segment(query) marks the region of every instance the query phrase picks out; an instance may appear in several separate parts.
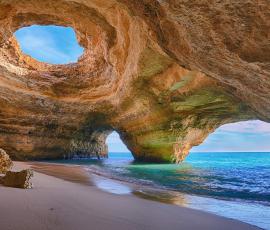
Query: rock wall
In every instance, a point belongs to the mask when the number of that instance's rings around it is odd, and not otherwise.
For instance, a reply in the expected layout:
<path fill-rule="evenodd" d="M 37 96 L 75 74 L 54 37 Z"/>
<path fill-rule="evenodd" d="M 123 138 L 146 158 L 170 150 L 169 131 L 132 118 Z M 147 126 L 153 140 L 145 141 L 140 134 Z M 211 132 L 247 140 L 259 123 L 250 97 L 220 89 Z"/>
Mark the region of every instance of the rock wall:
<path fill-rule="evenodd" d="M 13 159 L 27 159 L 62 158 L 74 150 L 92 155 L 106 156 L 107 152 L 105 141 L 108 134 L 116 130 L 137 160 L 148 161 L 182 161 L 188 153 L 192 146 L 198 145 L 220 125 L 231 122 L 250 119 L 270 120 L 270 33 L 270 6 L 268 0 L 234 0 L 214 1 L 204 0 L 168 0 L 164 1 L 144 0 L 0 0 L 0 146 L 9 152 Z M 22 53 L 13 35 L 17 29 L 35 24 L 69 26 L 74 27 L 79 43 L 86 49 L 77 63 L 65 65 L 53 65 L 41 63 Z"/>

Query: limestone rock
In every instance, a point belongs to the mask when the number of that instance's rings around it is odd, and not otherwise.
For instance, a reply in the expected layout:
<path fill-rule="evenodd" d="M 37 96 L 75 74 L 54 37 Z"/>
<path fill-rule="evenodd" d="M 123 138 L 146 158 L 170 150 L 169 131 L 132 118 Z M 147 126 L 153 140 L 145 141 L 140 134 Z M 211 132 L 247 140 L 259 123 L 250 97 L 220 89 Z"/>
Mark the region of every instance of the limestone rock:
<path fill-rule="evenodd" d="M 62 0 L 0 0 L 0 146 L 10 153 L 13 159 L 53 159 L 68 156 L 73 151 L 86 155 L 107 156 L 106 138 L 113 130 L 117 131 L 123 141 L 132 152 L 135 158 L 142 161 L 182 161 L 192 147 L 201 143 L 213 131 L 222 124 L 251 119 L 260 119 L 270 122 L 270 45 L 269 41 L 270 21 L 270 7 L 269 0 L 236 0 L 232 1 L 174 0 L 159 1 L 155 0 L 78 0 L 74 1 Z M 13 34 L 17 29 L 35 24 L 69 26 L 74 28 L 80 45 L 84 47 L 84 53 L 77 62 L 65 65 L 51 65 L 39 62 L 22 53 Z"/>
<path fill-rule="evenodd" d="M 33 176 L 33 171 L 29 169 L 28 169 L 17 172 L 8 171 L 4 177 L 2 179 L 3 185 L 9 187 L 21 188 L 26 189 L 32 188 L 32 184 L 31 179 Z"/>
<path fill-rule="evenodd" d="M 12 168 L 13 164 L 9 156 L 4 150 L 0 148 L 0 174 L 5 174 L 6 172 Z"/>

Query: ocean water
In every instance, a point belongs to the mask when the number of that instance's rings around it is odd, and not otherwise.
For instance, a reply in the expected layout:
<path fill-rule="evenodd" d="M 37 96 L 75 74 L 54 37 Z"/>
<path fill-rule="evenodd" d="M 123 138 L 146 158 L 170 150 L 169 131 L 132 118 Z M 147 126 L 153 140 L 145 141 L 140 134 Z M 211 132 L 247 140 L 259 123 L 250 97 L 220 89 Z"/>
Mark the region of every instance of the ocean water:
<path fill-rule="evenodd" d="M 260 227 L 264 229 L 270 230 L 270 153 L 250 152 L 229 152 L 223 153 L 191 153 L 184 162 L 178 165 L 174 164 L 147 164 L 134 162 L 131 153 L 110 153 L 109 158 L 101 161 L 93 160 L 75 160 L 67 162 L 84 165 L 88 171 L 104 178 L 110 178 L 104 180 L 98 179 L 97 186 L 103 188 L 108 191 L 120 188 L 123 193 L 132 191 L 123 185 L 117 184 L 117 180 L 129 182 L 137 186 L 137 189 L 134 194 L 144 198 L 157 200 L 202 210 L 231 218 L 237 219 Z M 157 189 L 152 190 L 148 188 Z"/>

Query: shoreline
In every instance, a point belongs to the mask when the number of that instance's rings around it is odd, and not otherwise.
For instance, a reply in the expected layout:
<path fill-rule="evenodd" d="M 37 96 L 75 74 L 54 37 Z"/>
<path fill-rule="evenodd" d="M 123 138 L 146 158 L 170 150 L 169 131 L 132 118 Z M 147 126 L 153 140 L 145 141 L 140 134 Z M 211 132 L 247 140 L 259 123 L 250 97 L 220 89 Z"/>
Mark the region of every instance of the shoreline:
<path fill-rule="evenodd" d="M 138 188 L 158 193 L 179 193 L 185 195 L 200 197 L 207 199 L 214 199 L 223 201 L 228 202 L 226 201 L 233 202 L 244 202 L 250 204 L 254 203 L 248 200 L 236 199 L 223 199 L 218 197 L 214 197 L 205 195 L 187 194 L 185 193 L 158 187 L 157 186 L 144 184 L 136 183 L 136 181 L 130 181 L 111 175 L 100 173 L 96 171 L 90 170 L 84 165 L 76 164 L 63 163 L 45 162 L 41 162 L 29 161 L 28 164 L 34 166 L 33 169 L 42 173 L 73 182 L 81 183 L 85 183 L 84 179 L 81 181 L 77 181 L 73 179 L 73 175 L 68 175 L 71 177 L 66 177 L 61 176 L 61 172 L 58 171 L 53 173 L 52 171 L 41 168 L 38 169 L 36 166 L 51 166 L 56 167 L 63 168 L 67 167 L 75 169 L 79 171 L 84 178 L 85 176 L 87 180 L 86 184 L 95 186 L 97 187 L 93 181 L 89 181 L 89 179 L 92 180 L 91 177 L 92 176 L 109 180 L 129 186 L 133 190 L 137 192 Z M 269 206 L 268 203 L 261 201 L 257 201 L 256 204 Z M 164 203 L 168 203 L 173 204 L 172 202 L 164 201 Z M 161 202 L 164 200 L 152 199 Z M 152 200 L 150 197 L 148 198 L 142 198 L 144 199 L 148 199 Z"/>
<path fill-rule="evenodd" d="M 123 195 L 132 195 L 142 199 L 148 200 L 161 203 L 168 204 L 191 209 L 201 211 L 230 219 L 243 222 L 262 229 L 270 229 L 270 228 L 267 224 L 267 214 L 261 214 L 262 203 L 251 203 L 244 200 L 235 200 L 217 199 L 213 197 L 201 196 L 183 193 L 172 190 L 164 189 L 149 185 L 143 185 L 134 181 L 129 181 L 121 179 L 107 173 L 103 174 L 95 170 L 90 170 L 87 166 L 78 164 L 41 162 L 30 162 L 32 165 L 39 166 L 39 170 L 43 168 L 40 172 L 46 173 L 53 176 L 73 182 L 73 168 L 76 171 L 80 171 L 84 181 L 85 175 L 88 179 L 88 184 L 108 193 Z M 67 177 L 63 178 L 60 173 L 58 173 L 61 168 L 72 169 L 72 173 Z M 59 170 L 54 170 L 54 173 L 48 169 L 47 165 L 58 168 Z M 252 218 L 258 214 L 262 215 L 260 221 Z M 248 217 L 245 212 L 249 209 Z M 83 184 L 84 182 L 74 181 Z M 243 209 L 246 211 L 242 214 Z"/>
<path fill-rule="evenodd" d="M 205 212 L 179 206 L 157 202 L 139 198 L 132 194 L 122 195 L 113 194 L 105 192 L 90 184 L 83 184 L 79 183 L 80 179 L 85 179 L 83 172 L 77 167 L 70 166 L 66 168 L 70 173 L 76 175 L 75 180 L 69 181 L 35 171 L 33 180 L 34 188 L 29 190 L 1 187 L 1 196 L 0 209 L 5 211 L 0 216 L 0 226 L 2 230 L 47 229 L 65 230 L 78 229 L 137 229 L 180 229 L 178 228 L 195 230 L 198 229 L 212 230 L 217 229 L 257 230 L 261 228 L 235 220 L 230 219 Z M 24 168 L 29 168 L 32 163 L 20 162 L 15 162 L 15 171 Z M 60 170 L 53 165 L 50 165 L 56 172 Z M 70 175 L 64 172 L 64 176 Z"/>

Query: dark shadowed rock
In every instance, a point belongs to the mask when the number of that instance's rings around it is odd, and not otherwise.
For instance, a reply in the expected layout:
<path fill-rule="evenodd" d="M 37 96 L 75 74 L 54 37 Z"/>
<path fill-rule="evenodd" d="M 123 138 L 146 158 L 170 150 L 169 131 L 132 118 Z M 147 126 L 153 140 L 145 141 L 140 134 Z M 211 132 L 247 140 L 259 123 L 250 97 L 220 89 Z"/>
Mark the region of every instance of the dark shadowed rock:
<path fill-rule="evenodd" d="M 107 157 L 106 137 L 114 130 L 118 132 L 122 140 L 138 161 L 162 162 L 182 162 L 192 147 L 201 144 L 210 133 L 223 124 L 252 119 L 258 119 L 270 122 L 270 44 L 269 40 L 270 22 L 270 7 L 269 0 L 212 0 L 165 0 L 97 0 L 56 1 L 52 0 L 0 0 L 0 144 L 15 160 L 57 159 L 76 156 Z M 60 25 L 74 28 L 79 43 L 84 49 L 84 53 L 77 62 L 64 65 L 53 65 L 38 61 L 23 53 L 13 33 L 21 27 L 36 25 Z"/>
<path fill-rule="evenodd" d="M 33 176 L 33 171 L 29 169 L 25 170 L 23 170 L 19 172 L 16 172 L 8 171 L 4 177 L 2 179 L 3 185 L 7 186 L 8 187 L 22 188 L 25 189 L 32 188 L 33 186 L 31 180 L 31 179 Z"/>
<path fill-rule="evenodd" d="M 13 164 L 9 156 L 4 150 L 0 148 L 0 174 L 5 174 L 6 172 L 12 168 Z"/>

